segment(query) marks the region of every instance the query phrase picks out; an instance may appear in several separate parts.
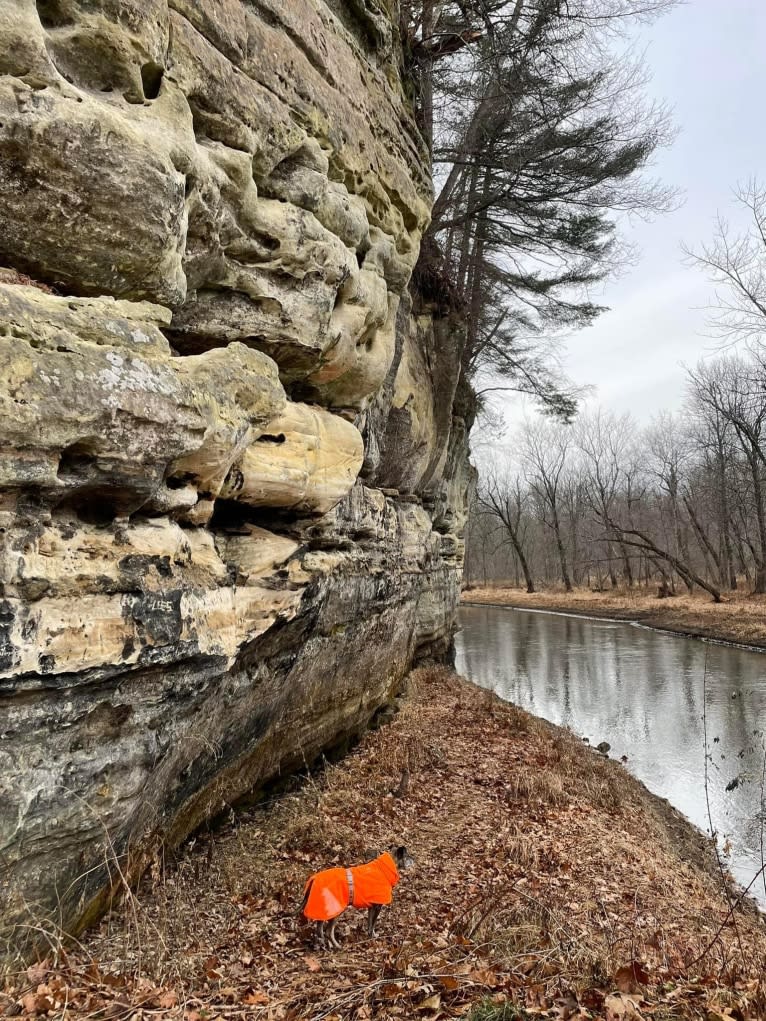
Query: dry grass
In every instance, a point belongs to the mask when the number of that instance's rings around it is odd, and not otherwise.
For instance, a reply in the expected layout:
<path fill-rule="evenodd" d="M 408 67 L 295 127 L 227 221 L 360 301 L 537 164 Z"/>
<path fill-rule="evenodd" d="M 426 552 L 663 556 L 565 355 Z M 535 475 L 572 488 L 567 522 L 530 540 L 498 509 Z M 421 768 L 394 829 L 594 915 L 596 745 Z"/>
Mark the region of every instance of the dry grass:
<path fill-rule="evenodd" d="M 648 977 L 640 992 L 657 1017 L 705 1017 L 710 1004 L 732 1000 L 743 1019 L 766 1016 L 760 978 L 766 963 L 766 931 L 753 912 L 738 912 L 735 926 L 725 917 L 726 902 L 707 866 L 704 838 L 650 794 L 617 763 L 604 759 L 576 739 L 438 668 L 415 673 L 412 694 L 389 726 L 369 734 L 352 754 L 291 793 L 233 818 L 224 829 L 192 840 L 172 865 L 158 860 L 131 905 L 115 910 L 41 986 L 67 998 L 67 1017 L 129 1017 L 140 1003 L 152 1018 L 362 1019 L 465 1016 L 489 994 L 487 1010 L 506 1010 L 495 1001 L 513 1002 L 520 1011 L 496 1016 L 560 1016 L 557 1005 L 563 995 L 579 999 L 582 1017 L 606 1017 L 605 1001 L 627 965 L 639 960 Z M 350 912 L 341 921 L 342 952 L 318 952 L 297 912 L 305 877 L 318 868 L 354 862 L 394 841 L 406 843 L 418 860 L 397 889 L 393 907 L 381 917 L 379 938 L 367 940 L 360 915 Z M 395 796 L 402 770 L 411 772 L 407 794 Z M 17 1000 L 24 994 L 23 975 L 12 994 Z M 672 1015 L 661 1006 L 672 990 Z"/>
<path fill-rule="evenodd" d="M 565 803 L 567 799 L 565 795 L 563 778 L 559 774 L 546 771 L 540 771 L 528 772 L 524 771 L 511 775 L 507 781 L 507 789 L 509 798 L 515 801 L 538 802 L 543 805 L 553 805 L 557 806 Z"/>
<path fill-rule="evenodd" d="M 463 601 L 567 612 L 591 616 L 640 621 L 646 625 L 685 634 L 757 646 L 766 646 L 766 596 L 757 596 L 741 591 L 726 594 L 720 604 L 713 603 L 706 592 L 683 593 L 666 599 L 657 598 L 655 589 L 620 588 L 602 593 L 580 588 L 569 594 L 558 588 L 530 594 L 519 588 L 492 588 L 472 588 L 463 592 Z"/>

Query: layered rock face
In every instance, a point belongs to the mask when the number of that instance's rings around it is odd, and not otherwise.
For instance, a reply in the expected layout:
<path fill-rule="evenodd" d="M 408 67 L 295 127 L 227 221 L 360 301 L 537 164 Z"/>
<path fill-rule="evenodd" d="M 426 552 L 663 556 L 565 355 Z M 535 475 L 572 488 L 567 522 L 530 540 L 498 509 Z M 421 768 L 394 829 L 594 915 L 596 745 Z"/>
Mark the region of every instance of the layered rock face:
<path fill-rule="evenodd" d="M 7 0 L 0 7 L 0 267 L 0 823 L 0 907 L 7 949 L 22 946 L 32 925 L 76 930 L 98 915 L 122 881 L 136 875 L 160 844 L 172 846 L 207 819 L 275 776 L 311 762 L 321 751 L 357 733 L 396 688 L 416 654 L 443 652 L 449 644 L 461 568 L 467 467 L 465 426 L 455 407 L 459 341 L 455 323 L 420 312 L 407 287 L 429 215 L 431 188 L 426 156 L 404 97 L 391 0 Z"/>

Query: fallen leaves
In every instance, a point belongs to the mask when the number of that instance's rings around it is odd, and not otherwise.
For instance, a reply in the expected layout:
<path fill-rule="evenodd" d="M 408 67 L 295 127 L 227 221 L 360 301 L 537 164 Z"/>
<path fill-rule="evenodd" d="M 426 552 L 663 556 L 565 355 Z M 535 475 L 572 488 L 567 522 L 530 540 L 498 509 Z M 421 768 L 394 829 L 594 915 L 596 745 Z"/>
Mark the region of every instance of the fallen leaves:
<path fill-rule="evenodd" d="M 145 883 L 130 909 L 119 909 L 57 968 L 45 960 L 23 970 L 0 1001 L 0 1016 L 59 1017 L 112 1021 L 221 1021 L 356 1021 L 466 1018 L 479 1001 L 518 1005 L 519 1017 L 624 1021 L 688 1018 L 742 1021 L 766 1017 L 762 974 L 766 965 L 766 935 L 753 916 L 739 915 L 736 923 L 749 960 L 742 962 L 732 925 L 725 926 L 706 965 L 710 975 L 687 974 L 687 967 L 718 927 L 726 906 L 702 871 L 681 863 L 646 794 L 613 763 L 602 761 L 573 738 L 438 671 L 417 671 L 413 695 L 391 725 L 368 735 L 354 753 L 303 787 L 239 817 L 217 835 L 203 835 L 168 869 Z M 350 911 L 339 922 L 342 951 L 317 950 L 297 908 L 306 875 L 315 868 L 358 861 L 394 840 L 408 844 L 418 861 L 395 891 L 393 906 L 381 915 L 378 938 L 366 939 L 363 916 Z M 406 768 L 411 781 L 402 797 L 391 797 L 391 787 Z"/>
<path fill-rule="evenodd" d="M 640 1021 L 643 1017 L 638 1007 L 638 1002 L 632 998 L 623 993 L 618 993 L 607 996 L 604 1003 L 607 1021 Z"/>
<path fill-rule="evenodd" d="M 619 991 L 626 994 L 633 994 L 641 991 L 641 987 L 648 984 L 650 977 L 643 965 L 637 961 L 632 961 L 630 964 L 619 968 L 615 974 L 615 983 Z"/>
<path fill-rule="evenodd" d="M 156 1002 L 158 1008 L 166 1010 L 176 1006 L 178 1003 L 178 994 L 173 990 L 167 990 L 157 995 Z"/>
<path fill-rule="evenodd" d="M 29 993 L 22 997 L 20 1003 L 25 1014 L 32 1016 L 36 1016 L 42 1014 L 46 1014 L 54 1009 L 55 1001 L 43 987 L 40 987 L 36 993 Z"/>
<path fill-rule="evenodd" d="M 253 990 L 246 992 L 242 998 L 242 1003 L 249 1006 L 262 1005 L 267 1005 L 270 1001 L 269 995 L 260 990 Z"/>

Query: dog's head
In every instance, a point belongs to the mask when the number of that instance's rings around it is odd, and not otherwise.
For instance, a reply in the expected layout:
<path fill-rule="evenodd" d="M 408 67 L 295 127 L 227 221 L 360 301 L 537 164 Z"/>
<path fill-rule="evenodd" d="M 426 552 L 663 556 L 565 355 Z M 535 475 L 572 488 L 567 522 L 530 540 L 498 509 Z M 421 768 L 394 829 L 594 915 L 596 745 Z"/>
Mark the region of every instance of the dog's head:
<path fill-rule="evenodd" d="M 410 854 L 405 846 L 401 845 L 392 845 L 388 848 L 388 852 L 393 859 L 399 871 L 406 869 L 413 865 L 416 862 L 414 856 Z"/>

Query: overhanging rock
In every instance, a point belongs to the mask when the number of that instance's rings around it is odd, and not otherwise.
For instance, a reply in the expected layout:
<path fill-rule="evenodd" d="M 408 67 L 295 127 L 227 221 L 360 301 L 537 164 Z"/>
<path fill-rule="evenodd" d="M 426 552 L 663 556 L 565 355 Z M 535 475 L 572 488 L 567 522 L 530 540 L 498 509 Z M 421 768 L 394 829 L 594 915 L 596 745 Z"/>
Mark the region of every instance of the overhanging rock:
<path fill-rule="evenodd" d="M 380 0 L 223 0 L 202 4 L 179 0 L 7 0 L 0 12 L 0 683 L 0 954 L 24 949 L 36 927 L 76 932 L 104 910 L 117 885 L 137 875 L 160 844 L 174 845 L 205 820 L 275 776 L 312 761 L 322 750 L 358 733 L 396 689 L 416 655 L 442 653 L 449 645 L 461 570 L 467 470 L 465 425 L 454 402 L 460 361 L 454 323 L 414 314 L 408 284 L 431 207 L 428 160 L 403 92 L 393 23 Z"/>

